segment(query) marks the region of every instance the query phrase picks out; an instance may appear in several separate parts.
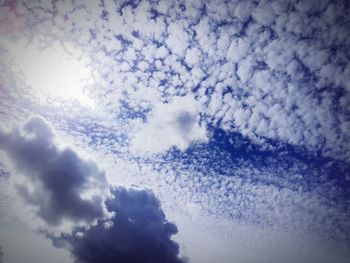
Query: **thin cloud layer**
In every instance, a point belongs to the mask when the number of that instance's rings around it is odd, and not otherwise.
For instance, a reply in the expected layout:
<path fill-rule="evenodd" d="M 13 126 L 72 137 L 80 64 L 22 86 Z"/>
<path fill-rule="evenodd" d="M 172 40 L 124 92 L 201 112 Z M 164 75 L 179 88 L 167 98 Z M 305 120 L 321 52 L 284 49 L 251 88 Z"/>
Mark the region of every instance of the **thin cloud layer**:
<path fill-rule="evenodd" d="M 88 191 L 97 188 L 106 187 L 106 183 L 105 174 L 99 170 L 95 163 L 86 161 L 82 159 L 71 149 L 67 148 L 62 150 L 57 147 L 54 141 L 54 134 L 52 128 L 43 118 L 35 116 L 29 119 L 23 126 L 14 129 L 8 133 L 0 131 L 0 149 L 4 149 L 20 173 L 28 179 L 26 184 L 17 185 L 18 192 L 24 198 L 27 203 L 36 207 L 38 216 L 49 224 L 57 225 L 64 219 L 69 219 L 75 221 L 82 221 L 91 222 L 99 217 L 103 216 L 103 202 L 102 197 L 95 194 L 89 197 L 83 197 Z"/>

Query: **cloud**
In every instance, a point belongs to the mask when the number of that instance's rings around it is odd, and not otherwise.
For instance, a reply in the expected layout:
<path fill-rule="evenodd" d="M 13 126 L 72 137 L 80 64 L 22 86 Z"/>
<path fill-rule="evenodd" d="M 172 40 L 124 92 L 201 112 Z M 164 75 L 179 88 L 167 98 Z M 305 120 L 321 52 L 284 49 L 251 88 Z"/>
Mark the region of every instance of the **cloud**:
<path fill-rule="evenodd" d="M 168 103 L 163 103 L 156 105 L 150 114 L 146 122 L 139 125 L 135 132 L 136 134 L 132 141 L 132 151 L 138 154 L 146 154 L 161 153 L 175 146 L 182 150 L 186 150 L 192 142 L 203 142 L 207 141 L 207 134 L 206 129 L 200 122 L 200 108 L 196 100 L 190 96 L 186 96 L 184 97 L 175 97 Z"/>
<path fill-rule="evenodd" d="M 54 133 L 50 125 L 41 117 L 33 116 L 21 126 L 7 133 L 0 130 L 0 149 L 5 150 L 19 172 L 25 176 L 26 180 L 26 184 L 17 185 L 18 192 L 25 200 L 29 204 L 34 205 L 37 209 L 37 215 L 46 222 L 53 225 L 58 225 L 64 219 L 70 219 L 74 221 L 83 221 L 90 222 L 104 215 L 103 208 L 103 201 L 101 197 L 96 194 L 92 194 L 93 189 L 106 187 L 106 183 L 105 174 L 99 170 L 95 163 L 83 160 L 71 149 L 67 148 L 62 150 L 58 148 L 54 141 Z"/>
<path fill-rule="evenodd" d="M 180 95 L 191 95 L 203 104 L 209 125 L 215 124 L 229 132 L 240 132 L 251 139 L 258 138 L 255 142 L 261 142 L 262 137 L 307 147 L 311 150 L 321 151 L 323 155 L 338 159 L 349 160 L 348 112 L 350 67 L 347 62 L 348 26 L 349 19 L 346 15 L 349 8 L 345 1 L 283 1 L 275 0 L 258 3 L 251 1 L 218 1 L 214 3 L 186 1 L 175 3 L 142 2 L 133 4 L 108 2 L 100 5 L 97 0 L 85 5 L 75 3 L 45 4 L 16 2 L 14 6 L 9 3 L 3 5 L 4 23 L 0 23 L 0 31 L 15 33 L 29 39 L 39 35 L 74 43 L 89 54 L 94 75 L 99 75 L 97 85 L 90 88 L 91 96 L 112 115 L 119 111 L 153 110 L 151 106 Z M 228 95 L 232 95 L 233 100 L 223 100 L 222 111 L 213 111 L 206 107 L 212 98 Z M 239 110 L 247 110 L 248 125 L 236 125 L 233 112 Z M 135 98 L 138 91 L 147 89 L 143 94 L 158 94 L 153 96 Z M 260 72 L 264 73 L 263 80 L 268 86 L 255 85 L 261 78 Z M 258 101 L 254 107 L 246 102 L 250 96 Z M 262 114 L 256 110 L 265 106 L 270 110 Z M 8 30 L 15 20 L 18 26 L 17 30 Z M 14 112 L 15 103 L 11 103 L 7 112 Z M 34 42 L 46 45 L 45 40 L 37 38 Z M 256 129 L 263 119 L 266 127 Z M 207 90 L 212 90 L 215 96 L 209 96 Z M 133 118 L 136 114 L 124 114 Z M 6 98 L 3 105 L 10 104 Z M 133 125 L 125 120 L 126 125 Z M 128 127 L 129 132 L 134 127 Z"/>
<path fill-rule="evenodd" d="M 17 85 L 8 84 L 6 70 L 0 70 L 4 83 L 0 90 L 10 86 L 13 98 L 0 91 L 3 114 L 18 120 L 19 114 L 15 109 L 41 112 L 60 125 L 61 131 L 67 134 L 101 157 L 101 166 L 111 159 L 125 175 L 115 179 L 159 188 L 165 212 L 168 204 L 174 214 L 181 214 L 184 206 L 178 203 L 199 203 L 216 217 L 273 227 L 292 232 L 300 231 L 301 239 L 314 233 L 338 239 L 339 243 L 348 244 L 349 229 L 348 225 L 348 191 L 343 196 L 337 184 L 343 185 L 342 177 L 349 181 L 349 176 L 341 171 L 319 171 L 332 164 L 317 155 L 329 156 L 336 166 L 338 159 L 350 161 L 349 143 L 350 117 L 349 107 L 350 67 L 347 60 L 349 41 L 349 5 L 344 1 L 288 1 L 266 1 L 197 1 L 184 1 L 173 3 L 169 1 L 113 2 L 90 1 L 83 6 L 78 2 L 62 2 L 42 8 L 44 3 L 17 3 L 21 15 L 9 20 L 10 12 L 4 12 L 4 21 L 17 21 L 22 28 L 20 37 L 46 36 L 35 40 L 43 46 L 52 39 L 67 41 L 82 47 L 91 58 L 93 71 L 101 76 L 90 89 L 93 99 L 106 108 L 110 126 L 118 126 L 118 137 L 112 134 L 116 129 L 100 126 L 101 122 L 84 111 L 75 111 L 73 106 L 51 107 L 27 103 Z M 194 141 L 184 136 L 176 118 L 161 111 L 169 108 L 177 116 L 184 115 L 184 129 L 197 126 L 198 111 L 202 113 L 201 123 L 223 129 L 227 138 L 222 145 L 217 142 L 192 147 L 187 157 L 176 156 L 171 160 L 148 159 L 146 163 L 130 160 L 129 141 L 137 154 L 148 152 L 163 152 L 174 146 L 184 149 Z M 277 160 L 275 153 L 260 152 L 256 157 L 249 150 L 259 146 L 268 149 L 285 142 L 288 146 Z M 187 110 L 191 101 L 186 102 L 186 110 L 175 110 L 177 106 L 174 102 L 179 96 L 194 97 L 200 111 Z M 169 172 L 149 174 L 145 172 L 152 165 Z M 220 235 L 229 232 L 233 240 L 241 240 L 231 228 L 220 230 Z M 307 151 L 307 158 L 297 159 L 293 157 L 295 150 Z M 253 237 L 249 247 L 266 242 Z M 201 242 L 190 236 L 195 252 Z M 108 11 L 108 21 L 100 19 L 104 10 Z M 316 155 L 316 162 L 310 164 L 309 156 Z M 129 161 L 135 168 L 123 169 Z M 232 156 L 224 151 L 231 148 Z M 197 158 L 193 152 L 193 147 L 197 152 Z M 175 36 L 182 38 L 175 42 Z M 125 152 L 119 152 L 123 145 Z"/>
<path fill-rule="evenodd" d="M 59 225 L 63 219 L 69 219 L 74 222 L 71 234 L 61 233 L 61 237 L 56 237 L 48 231 L 46 226 L 39 231 L 51 240 L 55 247 L 68 247 L 77 262 L 119 262 L 132 263 L 136 262 L 163 263 L 183 263 L 187 260 L 179 258 L 179 245 L 170 238 L 178 232 L 176 225 L 167 221 L 158 199 L 150 190 L 137 190 L 120 187 L 110 190 L 105 179 L 105 175 L 94 162 L 89 162 L 80 158 L 76 152 L 69 148 L 61 149 L 57 146 L 53 129 L 42 117 L 34 116 L 24 123 L 8 132 L 0 130 L 0 149 L 5 150 L 18 171 L 23 174 L 27 184 L 17 185 L 18 191 L 27 203 L 37 208 L 37 215 L 50 225 Z M 111 196 L 107 199 L 99 196 L 94 192 L 95 188 L 109 189 Z M 181 121 L 184 130 L 188 129 L 188 121 L 185 115 Z M 88 226 L 76 226 L 81 221 L 92 223 Z M 106 216 L 107 210 L 111 215 Z M 15 172 L 12 176 L 18 176 Z"/>
<path fill-rule="evenodd" d="M 4 258 L 4 254 L 2 246 L 0 246 L 0 263 L 3 263 L 4 261 L 3 256 Z"/>
<path fill-rule="evenodd" d="M 77 262 L 93 263 L 102 262 L 113 262 L 134 263 L 138 262 L 151 263 L 183 263 L 187 261 L 178 257 L 179 252 L 179 248 L 178 244 L 171 240 L 171 236 L 177 233 L 177 228 L 175 224 L 168 222 L 157 198 L 150 190 L 144 190 L 126 189 L 121 186 L 112 190 L 112 197 L 107 200 L 106 204 L 108 211 L 116 213 L 112 219 L 100 219 L 97 224 L 89 227 L 78 227 L 73 230 L 71 234 L 61 234 L 58 238 L 46 232 L 46 236 L 51 239 L 54 245 L 58 247 L 64 246 L 68 246 L 72 254 Z"/>

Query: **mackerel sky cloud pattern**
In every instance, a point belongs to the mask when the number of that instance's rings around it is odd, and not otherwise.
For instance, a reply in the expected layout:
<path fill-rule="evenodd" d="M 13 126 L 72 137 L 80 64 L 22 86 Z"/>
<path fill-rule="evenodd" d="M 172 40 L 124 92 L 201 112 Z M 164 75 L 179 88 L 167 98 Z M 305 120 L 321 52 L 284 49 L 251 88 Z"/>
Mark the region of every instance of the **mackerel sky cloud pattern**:
<path fill-rule="evenodd" d="M 156 225 L 169 219 L 178 231 L 164 231 L 166 247 L 172 248 L 170 254 L 156 249 L 158 255 L 173 255 L 172 259 L 197 263 L 268 262 L 346 262 L 350 256 L 350 20 L 350 4 L 345 0 L 311 0 L 211 1 L 191 0 L 169 1 L 10 1 L 0 1 L 0 200 L 0 244 L 5 262 L 24 262 L 19 255 L 26 245 L 19 246 L 17 255 L 13 244 L 28 244 L 17 234 L 12 234 L 6 229 L 23 229 L 27 240 L 38 239 L 57 262 L 89 261 L 77 251 L 89 243 L 102 246 L 89 238 L 93 231 L 98 231 L 105 244 L 115 230 L 113 225 L 110 233 L 102 226 L 102 222 L 120 222 L 106 206 L 107 200 L 118 199 L 119 194 L 112 195 L 112 189 L 124 189 L 131 195 L 150 191 L 164 217 Z M 58 163 L 76 163 L 64 173 L 72 182 L 62 179 Z M 51 241 L 60 237 L 66 244 L 62 250 L 51 246 Z M 72 201 L 61 204 L 60 194 L 70 190 Z M 30 254 L 26 262 L 48 262 Z M 44 59 L 35 59 L 29 54 L 42 54 Z M 47 177 L 48 170 L 55 171 L 56 177 Z M 80 239 L 75 236 L 79 228 L 84 235 Z M 116 260 L 113 256 L 105 260 L 110 263 Z M 37 244 L 32 251 L 41 251 Z M 44 209 L 43 200 L 50 205 Z M 61 188 L 57 182 L 68 185 Z M 41 234 L 32 234 L 37 228 Z M 135 241 L 135 247 L 144 245 Z"/>

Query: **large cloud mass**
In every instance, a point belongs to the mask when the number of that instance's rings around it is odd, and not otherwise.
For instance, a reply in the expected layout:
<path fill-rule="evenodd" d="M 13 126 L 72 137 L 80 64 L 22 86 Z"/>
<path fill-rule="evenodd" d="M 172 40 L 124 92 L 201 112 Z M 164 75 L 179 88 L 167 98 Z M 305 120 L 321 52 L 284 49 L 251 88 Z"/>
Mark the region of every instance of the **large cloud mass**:
<path fill-rule="evenodd" d="M 50 236 L 56 246 L 68 245 L 77 262 L 95 263 L 104 262 L 137 263 L 141 262 L 146 263 L 184 263 L 186 260 L 178 258 L 179 248 L 178 244 L 171 240 L 170 237 L 177 233 L 177 226 L 167 221 L 159 201 L 151 191 L 147 190 L 141 190 L 127 189 L 120 187 L 112 191 L 113 197 L 106 201 L 107 210 L 116 213 L 112 219 L 105 219 L 99 220 L 97 224 L 90 227 L 81 227 L 75 228 L 71 235 L 63 234 L 59 237 Z"/>
<path fill-rule="evenodd" d="M 90 222 L 97 219 L 97 223 L 90 226 L 74 227 L 72 234 L 62 233 L 59 238 L 55 237 L 46 230 L 40 230 L 52 239 L 55 246 L 64 244 L 68 245 L 75 259 L 79 262 L 95 263 L 100 262 L 110 262 L 133 263 L 139 262 L 150 263 L 180 263 L 185 261 L 179 258 L 179 245 L 170 239 L 178 231 L 176 225 L 167 221 L 159 201 L 150 190 L 128 190 L 121 187 L 111 190 L 112 197 L 106 200 L 96 195 L 86 196 L 86 191 L 91 191 L 95 188 L 108 188 L 104 173 L 100 171 L 95 162 L 88 162 L 82 159 L 71 149 L 60 149 L 55 145 L 53 130 L 43 118 L 34 116 L 21 126 L 9 132 L 0 131 L 0 148 L 6 151 L 18 170 L 26 176 L 31 182 L 29 187 L 22 185 L 17 186 L 20 193 L 29 204 L 33 205 L 38 209 L 37 215 L 50 224 L 58 225 L 65 218 L 71 219 L 75 223 L 81 221 Z M 104 205 L 113 216 L 111 218 L 105 215 L 103 210 Z"/>
<path fill-rule="evenodd" d="M 103 187 L 106 183 L 105 174 L 98 169 L 95 163 L 86 161 L 82 159 L 72 150 L 68 148 L 61 150 L 54 144 L 54 134 L 49 124 L 43 118 L 34 116 L 30 119 L 21 127 L 6 133 L 0 130 L 0 149 L 4 149 L 8 154 L 18 170 L 26 176 L 29 186 L 21 184 L 17 186 L 19 192 L 29 204 L 34 205 L 37 209 L 37 215 L 50 224 L 58 225 L 62 219 L 67 218 L 76 221 L 83 221 L 90 222 L 102 216 L 103 216 L 103 203 L 101 197 L 94 195 L 87 197 L 82 196 L 97 187 Z"/>
<path fill-rule="evenodd" d="M 0 246 L 0 263 L 3 263 L 4 262 L 3 259 L 4 254 L 2 248 L 2 246 Z"/>

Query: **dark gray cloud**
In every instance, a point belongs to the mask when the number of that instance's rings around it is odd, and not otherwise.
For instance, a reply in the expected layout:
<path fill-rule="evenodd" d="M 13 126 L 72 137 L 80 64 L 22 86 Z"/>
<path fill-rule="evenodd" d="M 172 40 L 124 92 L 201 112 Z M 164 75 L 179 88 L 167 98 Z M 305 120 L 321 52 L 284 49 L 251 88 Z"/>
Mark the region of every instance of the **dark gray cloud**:
<path fill-rule="evenodd" d="M 167 221 L 158 199 L 150 190 L 137 190 L 120 187 L 111 190 L 111 198 L 105 199 L 95 196 L 88 199 L 81 196 L 84 191 L 99 187 L 98 183 L 107 188 L 107 184 L 104 173 L 100 171 L 95 163 L 83 160 L 71 149 L 59 149 L 55 143 L 53 130 L 47 122 L 41 117 L 33 117 L 21 126 L 7 133 L 0 130 L 0 148 L 6 151 L 18 170 L 28 178 L 32 187 L 18 184 L 17 189 L 27 202 L 38 208 L 38 216 L 50 224 L 59 224 L 63 218 L 69 218 L 75 222 L 80 221 L 90 222 L 97 218 L 96 225 L 74 227 L 70 234 L 62 233 L 58 238 L 43 229 L 39 231 L 50 239 L 55 247 L 68 247 L 76 261 L 89 263 L 106 262 L 134 263 L 138 262 L 151 263 L 183 263 L 187 260 L 179 258 L 179 245 L 170 238 L 178 231 L 176 225 Z M 113 216 L 109 218 L 105 217 L 103 210 L 104 205 Z"/>
<path fill-rule="evenodd" d="M 78 227 L 73 230 L 71 234 L 62 234 L 59 238 L 47 233 L 46 236 L 50 238 L 56 247 L 68 246 L 77 262 L 93 263 L 104 262 L 137 263 L 141 262 L 146 263 L 184 263 L 188 260 L 178 258 L 179 248 L 178 244 L 171 240 L 171 236 L 178 232 L 176 225 L 167 221 L 159 201 L 151 191 L 147 190 L 141 190 L 127 189 L 120 187 L 112 190 L 113 196 L 106 201 L 106 207 L 111 212 L 115 212 L 115 216 L 111 219 L 100 219 L 96 225 L 89 227 Z"/>
<path fill-rule="evenodd" d="M 4 261 L 3 256 L 4 258 L 4 254 L 2 246 L 0 246 L 0 263 L 3 263 Z"/>
<path fill-rule="evenodd" d="M 20 194 L 28 203 L 33 205 L 38 208 L 37 215 L 48 223 L 55 225 L 59 224 L 63 218 L 67 218 L 76 221 L 81 221 L 90 222 L 102 216 L 103 216 L 103 201 L 101 197 L 94 195 L 89 198 L 83 198 L 82 194 L 90 190 L 100 187 L 106 186 L 105 174 L 99 170 L 95 163 L 86 161 L 80 158 L 73 150 L 68 148 L 61 150 L 55 144 L 53 131 L 49 124 L 42 118 L 36 116 L 31 118 L 20 127 L 14 129 L 8 133 L 0 131 L 0 149 L 5 150 L 17 169 L 27 177 L 32 185 L 31 189 L 26 185 L 18 185 L 17 188 Z"/>

